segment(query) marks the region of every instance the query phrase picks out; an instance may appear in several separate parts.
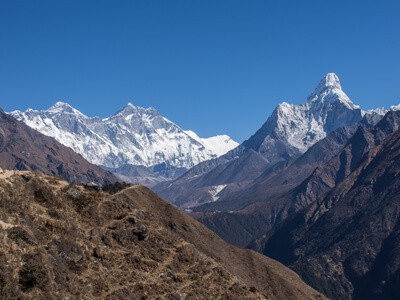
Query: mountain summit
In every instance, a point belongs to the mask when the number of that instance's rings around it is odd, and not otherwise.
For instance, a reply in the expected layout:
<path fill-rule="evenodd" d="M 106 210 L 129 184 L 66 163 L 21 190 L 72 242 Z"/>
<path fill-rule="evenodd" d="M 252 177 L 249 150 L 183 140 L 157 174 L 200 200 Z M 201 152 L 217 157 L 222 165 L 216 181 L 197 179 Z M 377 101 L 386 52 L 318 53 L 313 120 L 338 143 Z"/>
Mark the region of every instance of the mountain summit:
<path fill-rule="evenodd" d="M 219 136 L 203 139 L 194 134 L 190 134 L 163 116 L 153 108 L 143 108 L 129 103 L 112 116 L 104 119 L 88 117 L 66 103 L 58 102 L 47 110 L 40 111 L 29 109 L 25 112 L 15 111 L 10 114 L 43 134 L 53 137 L 61 143 L 71 148 L 91 162 L 111 169 L 120 168 L 128 165 L 151 169 L 151 173 L 155 169 L 159 170 L 172 169 L 180 171 L 169 173 L 177 175 L 203 161 L 217 157 L 236 147 L 237 143 L 227 136 Z"/>
<path fill-rule="evenodd" d="M 333 73 L 327 73 L 322 79 L 308 99 L 306 103 L 298 105 L 283 102 L 277 106 L 267 121 L 256 134 L 244 143 L 244 145 L 253 149 L 265 153 L 270 159 L 279 160 L 283 157 L 291 156 L 294 153 L 303 153 L 311 146 L 326 136 L 330 132 L 340 127 L 354 124 L 360 121 L 365 113 L 360 108 L 352 102 L 342 89 L 338 76 Z"/>
<path fill-rule="evenodd" d="M 69 104 L 64 102 L 59 102 L 61 101 L 57 102 L 47 110 L 50 112 L 57 113 L 62 113 L 60 112 L 67 113 L 78 115 L 83 117 L 87 117 Z"/>
<path fill-rule="evenodd" d="M 339 78 L 335 73 L 329 73 L 323 77 L 318 85 L 315 89 L 313 93 L 308 97 L 308 103 L 312 104 L 319 103 L 323 103 L 328 102 L 333 103 L 337 101 L 342 103 L 351 109 L 359 109 L 360 107 L 354 104 L 344 92 L 342 89 Z"/>
<path fill-rule="evenodd" d="M 322 92 L 323 90 L 328 89 L 337 89 L 341 90 L 342 89 L 340 83 L 339 77 L 334 73 L 327 73 L 321 80 L 317 87 L 316 88 L 314 93 L 317 94 L 323 93 Z"/>
<path fill-rule="evenodd" d="M 278 164 L 283 164 L 303 154 L 319 141 L 325 138 L 329 134 L 342 127 L 353 127 L 366 117 L 366 122 L 373 123 L 379 121 L 386 110 L 364 111 L 352 102 L 342 89 L 338 76 L 333 73 L 327 73 L 320 81 L 305 103 L 297 105 L 284 102 L 278 105 L 267 120 L 257 132 L 237 148 L 218 159 L 200 164 L 172 183 L 168 182 L 156 186 L 155 190 L 165 198 L 186 208 L 191 208 L 209 202 L 221 201 L 238 190 L 242 190 L 267 170 Z"/>

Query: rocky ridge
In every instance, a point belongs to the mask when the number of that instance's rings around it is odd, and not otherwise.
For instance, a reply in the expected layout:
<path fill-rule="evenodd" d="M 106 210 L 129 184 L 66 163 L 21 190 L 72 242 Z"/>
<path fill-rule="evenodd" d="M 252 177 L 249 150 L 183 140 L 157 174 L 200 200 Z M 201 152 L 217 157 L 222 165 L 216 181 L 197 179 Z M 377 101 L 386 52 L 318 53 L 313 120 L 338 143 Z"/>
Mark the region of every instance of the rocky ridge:
<path fill-rule="evenodd" d="M 400 293 L 398 281 L 400 271 L 399 230 L 400 206 L 398 194 L 400 185 L 398 177 L 400 170 L 399 162 L 400 150 L 400 112 L 389 112 L 381 122 L 373 128 L 368 130 L 361 128 L 357 131 L 343 150 L 326 164 L 319 167 L 299 188 L 293 202 L 303 201 L 307 197 L 310 205 L 290 216 L 286 221 L 275 228 L 263 248 L 264 253 L 278 259 L 300 273 L 307 282 L 331 298 L 344 299 L 396 299 Z"/>

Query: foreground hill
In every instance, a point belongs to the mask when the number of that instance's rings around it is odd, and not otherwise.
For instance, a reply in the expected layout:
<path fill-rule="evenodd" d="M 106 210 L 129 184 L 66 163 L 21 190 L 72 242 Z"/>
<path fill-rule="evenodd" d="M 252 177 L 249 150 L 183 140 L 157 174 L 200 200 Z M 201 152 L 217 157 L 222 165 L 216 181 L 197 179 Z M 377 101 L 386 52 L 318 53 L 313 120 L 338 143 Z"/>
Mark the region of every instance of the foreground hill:
<path fill-rule="evenodd" d="M 90 163 L 71 149 L 61 144 L 52 138 L 44 135 L 38 132 L 0 110 L 0 168 L 6 169 L 27 170 L 33 170 L 42 172 L 51 175 L 58 175 L 71 182 L 95 182 L 101 184 L 113 182 L 118 180 L 115 176 L 97 166 Z"/>
<path fill-rule="evenodd" d="M 145 299 L 149 298 L 194 299 L 323 299 L 324 297 L 302 282 L 296 274 L 277 262 L 250 250 L 242 250 L 229 245 L 199 223 L 164 201 L 148 189 L 140 186 L 131 187 L 113 195 L 95 190 L 90 186 L 71 185 L 57 178 L 29 172 L 1 171 L 0 176 L 0 239 L 0 299 Z"/>

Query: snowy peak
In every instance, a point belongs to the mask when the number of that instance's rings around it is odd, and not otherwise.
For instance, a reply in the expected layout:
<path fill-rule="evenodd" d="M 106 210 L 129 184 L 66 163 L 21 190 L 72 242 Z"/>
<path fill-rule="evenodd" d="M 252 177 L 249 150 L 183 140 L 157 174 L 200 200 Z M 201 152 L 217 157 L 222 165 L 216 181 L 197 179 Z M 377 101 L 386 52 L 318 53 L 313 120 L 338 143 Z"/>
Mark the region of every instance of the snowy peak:
<path fill-rule="evenodd" d="M 147 108 L 139 107 L 141 106 L 136 106 L 130 102 L 128 102 L 123 108 L 113 115 L 106 119 L 110 119 L 117 116 L 121 116 L 125 117 L 132 116 L 142 116 L 146 114 L 147 115 L 160 115 L 158 111 L 155 109 L 151 107 Z"/>
<path fill-rule="evenodd" d="M 69 104 L 64 102 L 59 102 L 61 101 L 57 102 L 53 105 L 47 109 L 48 114 L 49 113 L 56 114 L 65 113 L 74 114 L 81 117 L 86 118 L 88 118 L 78 110 L 73 107 Z M 34 112 L 38 112 L 37 111 L 30 109 L 28 109 L 28 111 Z"/>
<path fill-rule="evenodd" d="M 135 108 L 137 107 L 130 102 L 128 102 L 125 106 L 124 108 Z"/>
<path fill-rule="evenodd" d="M 155 110 L 152 108 L 145 108 L 138 106 L 136 106 L 130 102 L 128 102 L 122 109 L 117 112 L 133 112 L 148 111 Z"/>
<path fill-rule="evenodd" d="M 329 73 L 322 78 L 312 94 L 308 98 L 308 103 L 319 107 L 324 106 L 328 106 L 335 103 L 340 103 L 344 105 L 349 109 L 359 109 L 360 107 L 354 104 L 342 89 L 338 76 L 334 73 Z"/>
<path fill-rule="evenodd" d="M 354 104 L 342 89 L 340 81 L 338 77 L 335 73 L 328 73 L 322 78 L 312 94 L 308 98 L 307 102 L 299 105 L 291 104 L 284 102 L 278 105 L 270 117 L 260 130 L 250 140 L 245 142 L 249 145 L 257 145 L 253 149 L 263 151 L 272 157 L 277 153 L 277 144 L 283 143 L 288 147 L 293 147 L 295 151 L 304 152 L 311 146 L 339 127 L 355 125 L 364 118 L 369 122 L 376 123 L 384 115 L 389 111 L 384 108 L 378 108 L 366 111 L 361 110 L 359 106 Z M 392 106 L 389 110 L 400 110 L 400 105 L 398 106 Z"/>
<path fill-rule="evenodd" d="M 332 93 L 336 93 L 343 92 L 340 82 L 339 77 L 334 73 L 328 73 L 321 79 L 319 83 L 316 87 L 314 91 L 309 97 L 309 102 L 317 100 L 319 95 Z"/>
<path fill-rule="evenodd" d="M 59 101 L 57 102 L 52 106 L 48 109 L 66 108 L 68 109 L 71 108 L 73 107 L 70 104 L 63 102 Z"/>
<path fill-rule="evenodd" d="M 334 73 L 328 73 L 322 78 L 320 82 L 316 88 L 316 91 L 321 91 L 327 89 L 342 89 L 340 83 L 339 77 Z"/>
<path fill-rule="evenodd" d="M 154 108 L 145 108 L 134 105 L 130 102 L 115 114 L 105 119 L 91 118 L 84 115 L 67 103 L 58 102 L 46 110 L 40 111 L 29 109 L 24 112 L 16 111 L 9 113 L 38 131 L 54 138 L 83 156 L 92 163 L 112 168 L 117 168 L 126 164 L 150 167 L 162 164 L 178 168 L 189 168 L 203 161 L 215 158 L 235 148 L 238 144 L 226 136 L 218 136 L 206 139 L 202 139 L 195 134 L 188 134 L 177 125 L 164 117 Z"/>
<path fill-rule="evenodd" d="M 333 73 L 329 73 L 322 78 L 312 94 L 308 98 L 308 102 L 297 105 L 284 102 L 278 105 L 267 121 L 263 126 L 255 135 L 245 142 L 245 146 L 251 145 L 250 147 L 262 153 L 269 159 L 279 159 L 292 153 L 303 153 L 310 147 L 318 141 L 324 138 L 329 133 L 340 127 L 353 125 L 360 121 L 365 113 L 356 105 L 352 102 L 342 89 L 338 76 Z"/>
<path fill-rule="evenodd" d="M 49 108 L 48 111 L 53 111 L 57 112 L 58 111 L 71 112 L 78 111 L 69 104 L 64 102 L 57 102 Z"/>
<path fill-rule="evenodd" d="M 117 115 L 126 115 L 130 114 L 135 113 L 138 111 L 139 107 L 137 107 L 130 102 L 128 102 L 125 106 L 114 114 L 114 116 Z"/>
<path fill-rule="evenodd" d="M 395 111 L 399 111 L 400 109 L 400 104 L 398 105 L 392 105 L 390 108 L 390 110 Z"/>
<path fill-rule="evenodd" d="M 214 136 L 207 138 L 201 138 L 194 132 L 190 130 L 185 131 L 185 133 L 191 137 L 193 139 L 204 145 L 204 147 L 211 150 L 218 156 L 220 156 L 237 147 L 239 144 L 230 137 L 226 135 L 220 135 Z"/>

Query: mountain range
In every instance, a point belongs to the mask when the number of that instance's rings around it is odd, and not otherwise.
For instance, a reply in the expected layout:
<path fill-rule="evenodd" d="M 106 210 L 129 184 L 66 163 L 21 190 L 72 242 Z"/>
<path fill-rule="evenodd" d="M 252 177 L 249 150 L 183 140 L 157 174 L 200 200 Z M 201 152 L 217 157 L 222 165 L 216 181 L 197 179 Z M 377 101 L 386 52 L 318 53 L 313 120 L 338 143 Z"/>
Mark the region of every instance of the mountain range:
<path fill-rule="evenodd" d="M 331 299 L 397 299 L 400 292 L 400 235 L 399 231 L 400 211 L 398 175 L 400 171 L 400 106 L 365 110 L 353 103 L 343 90 L 337 74 L 327 73 L 304 103 L 296 105 L 284 102 L 278 105 L 263 125 L 248 139 L 239 145 L 226 135 L 203 139 L 191 131 L 186 131 L 159 114 L 155 109 L 136 107 L 130 103 L 117 113 L 105 119 L 87 117 L 66 103 L 59 102 L 45 111 L 13 111 L 10 115 L 0 112 L 0 155 L 3 168 L 38 171 L 63 177 L 70 182 L 96 182 L 101 185 L 67 185 L 56 178 L 50 179 L 31 173 L 6 173 L 6 183 L 19 182 L 14 185 L 18 195 L 34 192 L 35 209 L 52 212 L 54 199 L 64 199 L 57 213 L 69 213 L 62 218 L 73 218 L 84 228 L 96 224 L 96 230 L 107 233 L 101 246 L 116 258 L 134 244 L 126 220 L 137 220 L 149 213 L 142 223 L 156 235 L 151 248 L 138 248 L 149 265 L 139 267 L 149 270 L 150 265 L 160 270 L 161 259 L 169 262 L 166 280 L 181 278 L 183 293 L 209 297 L 246 298 L 323 298 L 270 259 L 264 260 L 254 252 L 229 246 L 177 209 L 184 210 L 230 244 L 254 250 L 279 261 L 298 273 L 305 282 Z M 196 264 L 204 275 L 190 273 L 188 259 L 181 245 L 192 244 L 200 256 L 195 255 Z M 146 184 L 174 206 L 168 205 L 147 189 L 136 187 L 118 192 L 127 184 L 115 183 L 119 179 Z M 51 249 L 65 254 L 62 258 L 69 268 L 78 247 L 62 247 L 56 242 Z M 121 280 L 122 289 L 117 289 L 109 298 L 144 296 L 132 292 L 132 284 Z M 196 292 L 186 288 L 189 277 L 203 275 L 208 285 L 196 285 Z M 25 227 L 21 240 L 40 239 L 37 228 Z M 171 295 L 170 285 L 158 284 L 156 292 Z M 146 279 L 139 290 L 150 290 L 146 283 L 153 280 L 147 270 L 141 277 Z M 137 225 L 132 234 L 140 240 L 147 231 Z M 119 276 L 111 261 L 101 266 Z M 103 260 L 105 252 L 94 250 L 95 259 Z M 171 248 L 171 240 L 183 238 L 184 242 Z M 117 194 L 109 199 L 106 189 L 117 190 Z M 158 254 L 151 252 L 149 257 L 142 251 L 165 249 Z M 170 256 L 162 257 L 167 252 L 181 258 L 177 262 Z M 91 272 L 92 260 L 88 259 L 84 264 Z M 70 286 L 55 282 L 71 294 Z M 49 290 L 39 288 L 34 293 L 46 294 Z M 0 222 L 2 228 L 11 222 L 10 218 Z M 282 286 L 279 293 L 270 281 Z M 269 273 L 271 264 L 277 273 Z M 215 267 L 203 269 L 204 263 Z M 5 292 L 21 293 L 11 288 Z M 243 283 L 239 290 L 236 279 Z M 90 291 L 92 297 L 99 291 Z"/>
<path fill-rule="evenodd" d="M 393 106 L 390 110 L 380 109 L 365 111 L 353 103 L 342 90 L 338 77 L 334 74 L 326 74 L 305 103 L 300 105 L 280 104 L 261 128 L 243 144 L 219 158 L 199 164 L 175 180 L 158 184 L 154 188 L 160 195 L 191 213 L 196 218 L 231 244 L 256 250 L 272 257 L 293 268 L 306 282 L 332 299 L 396 299 L 399 293 L 400 252 L 398 252 L 397 225 L 399 218 L 396 176 L 398 172 L 396 159 L 400 153 L 396 143 L 398 139 L 400 114 L 398 106 Z"/>
<path fill-rule="evenodd" d="M 125 180 L 144 183 L 150 185 L 162 180 L 174 178 L 200 162 L 217 157 L 236 147 L 238 144 L 225 134 L 208 138 L 201 138 L 192 131 L 186 131 L 163 116 L 153 108 L 142 108 L 129 103 L 119 111 L 108 118 L 88 117 L 66 103 L 58 102 L 47 110 L 40 111 L 29 109 L 24 112 L 14 111 L 9 114 L 15 118 L 26 123 L 30 127 L 46 135 L 54 138 L 59 142 L 79 153 L 90 162 L 118 174 Z"/>
<path fill-rule="evenodd" d="M 306 103 L 298 105 L 289 104 L 285 102 L 278 105 L 265 123 L 257 132 L 235 149 L 216 159 L 199 164 L 174 181 L 161 183 L 154 188 L 162 197 L 185 208 L 192 208 L 206 203 L 219 201 L 253 183 L 260 176 L 271 168 L 278 167 L 301 156 L 313 145 L 337 129 L 344 127 L 356 126 L 361 121 L 366 124 L 374 124 L 379 121 L 386 112 L 383 108 L 367 111 L 363 110 L 352 102 L 342 89 L 339 79 L 336 74 L 328 73 L 320 82 L 308 98 Z M 392 107 L 393 111 L 399 107 Z"/>

